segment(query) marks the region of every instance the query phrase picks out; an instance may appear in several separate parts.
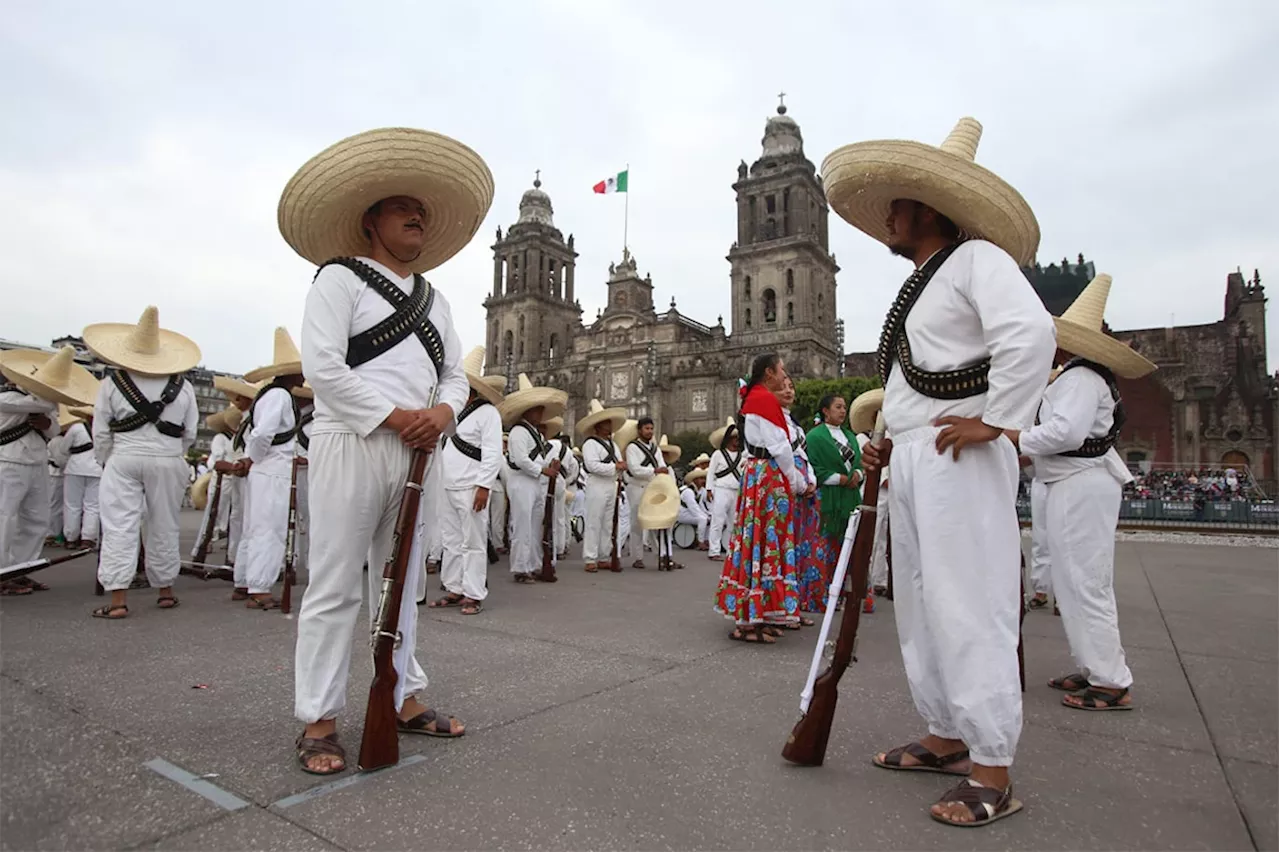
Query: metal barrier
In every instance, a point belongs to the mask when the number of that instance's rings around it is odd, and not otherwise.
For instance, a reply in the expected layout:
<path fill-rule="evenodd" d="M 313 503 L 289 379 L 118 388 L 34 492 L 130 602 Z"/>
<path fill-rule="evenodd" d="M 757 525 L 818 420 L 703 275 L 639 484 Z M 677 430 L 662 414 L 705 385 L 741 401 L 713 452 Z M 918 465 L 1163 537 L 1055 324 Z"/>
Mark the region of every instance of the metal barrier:
<path fill-rule="evenodd" d="M 1161 499 L 1125 499 L 1120 503 L 1120 526 L 1157 527 L 1201 527 L 1208 530 L 1238 530 L 1276 533 L 1280 519 L 1280 506 L 1274 501 L 1188 501 Z M 1029 498 L 1020 496 L 1017 501 L 1017 510 L 1020 521 L 1029 522 L 1031 515 Z"/>

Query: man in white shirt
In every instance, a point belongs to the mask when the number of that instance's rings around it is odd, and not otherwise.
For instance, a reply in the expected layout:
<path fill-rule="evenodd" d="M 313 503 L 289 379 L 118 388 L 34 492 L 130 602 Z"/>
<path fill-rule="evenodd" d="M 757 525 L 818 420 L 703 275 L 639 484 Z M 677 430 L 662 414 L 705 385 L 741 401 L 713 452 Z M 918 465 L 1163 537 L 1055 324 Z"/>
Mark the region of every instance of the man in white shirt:
<path fill-rule="evenodd" d="M 1132 677 L 1121 646 L 1114 590 L 1115 535 L 1123 487 L 1134 478 L 1113 447 L 1125 421 L 1116 376 L 1137 380 L 1155 370 L 1156 365 L 1102 331 L 1103 314 L 1111 283 L 1109 275 L 1098 275 L 1056 322 L 1059 349 L 1079 357 L 1064 360 L 1063 369 L 1046 390 L 1033 427 L 1007 431 L 1008 436 L 1034 464 L 1036 479 L 1044 482 L 1043 516 L 1054 589 L 1073 656 L 1081 670 L 1050 681 L 1049 686 L 1069 692 L 1062 702 L 1068 708 L 1092 711 L 1132 709 Z"/>
<path fill-rule="evenodd" d="M 629 528 L 634 534 L 629 537 L 629 555 L 633 559 L 632 568 L 644 569 L 643 535 L 637 517 L 643 492 L 656 474 L 669 472 L 654 440 L 655 426 L 652 417 L 644 416 L 637 421 L 635 432 L 627 435 L 623 450 L 627 468 L 627 492 L 631 515 Z"/>
<path fill-rule="evenodd" d="M 214 432 L 210 445 L 208 464 L 212 474 L 197 537 L 191 549 L 192 560 L 198 557 L 203 532 L 208 526 L 210 513 L 214 511 L 215 502 L 217 514 L 214 520 L 213 537 L 217 536 L 219 521 L 225 522 L 228 514 L 230 498 L 228 484 L 231 480 L 234 466 L 230 461 L 232 452 L 232 441 L 240 426 L 242 418 L 241 411 L 233 405 L 206 417 L 205 427 Z"/>
<path fill-rule="evenodd" d="M 584 570 L 589 573 L 596 573 L 600 567 L 612 568 L 614 517 L 617 512 L 618 478 L 628 468 L 611 436 L 626 422 L 626 411 L 621 408 L 605 409 L 597 399 L 590 401 L 588 414 L 576 423 L 577 434 L 582 438 L 582 466 L 586 479 L 584 491 L 586 503 L 583 546 Z M 620 554 L 624 537 L 623 526 L 619 517 L 618 544 Z M 620 564 L 612 570 L 621 571 Z"/>
<path fill-rule="evenodd" d="M 569 440 L 562 433 L 564 422 L 563 417 L 554 417 L 543 422 L 543 434 L 549 448 L 547 457 L 561 462 L 557 476 L 552 527 L 556 559 L 567 558 L 568 518 L 566 500 L 567 482 L 576 481 L 580 468 L 577 458 L 573 452 Z"/>
<path fill-rule="evenodd" d="M 724 540 L 732 535 L 736 518 L 736 505 L 742 477 L 743 454 L 739 430 L 733 418 L 729 418 L 725 426 L 711 433 L 710 442 L 714 450 L 709 467 L 706 481 L 711 503 L 709 530 L 709 559 L 722 560 Z"/>
<path fill-rule="evenodd" d="M 503 555 L 509 552 L 507 523 L 508 517 L 507 488 L 509 476 L 509 468 L 504 461 L 490 494 L 489 506 L 490 510 L 489 536 L 490 544 L 496 555 Z M 502 439 L 502 451 L 505 460 L 508 436 L 504 432 Z"/>
<path fill-rule="evenodd" d="M 823 181 L 832 206 L 842 217 L 915 265 L 886 318 L 879 349 L 886 427 L 893 440 L 890 496 L 896 616 L 908 683 L 929 733 L 918 741 L 875 755 L 875 764 L 888 769 L 934 769 L 970 777 L 946 792 L 928 811 L 933 819 L 951 825 L 987 825 L 1021 810 L 1009 776 L 1023 722 L 1017 650 L 1020 612 L 1020 535 L 1016 514 L 1018 456 L 1003 431 L 1031 425 L 1055 352 L 1053 322 L 1018 266 L 1032 262 L 1040 235 L 1034 214 L 1016 190 L 974 161 L 982 126 L 966 117 L 940 147 L 898 140 L 857 143 L 839 149 L 824 160 Z M 889 461 L 870 443 L 863 452 L 866 465 Z"/>
<path fill-rule="evenodd" d="M 449 304 L 420 274 L 450 259 L 469 242 L 492 201 L 492 175 L 473 150 L 437 133 L 398 128 L 365 132 L 331 146 L 304 165 L 284 189 L 278 210 L 281 233 L 298 254 L 321 267 L 307 296 L 302 329 L 302 370 L 315 394 L 315 415 L 309 449 L 309 580 L 299 613 L 295 668 L 295 715 L 306 727 L 295 743 L 297 763 L 307 773 L 329 775 L 347 768 L 347 755 L 337 735 L 337 715 L 345 708 L 352 641 L 361 602 L 362 566 L 368 561 L 368 592 L 373 609 L 379 604 L 382 567 L 390 555 L 414 448 L 433 453 L 465 404 L 468 388 Z M 427 678 L 416 657 L 417 608 L 413 596 L 423 569 L 423 517 L 419 510 L 396 628 L 402 638 L 392 655 L 397 677 L 395 700 L 401 733 L 459 737 L 466 730 L 456 718 L 422 703 Z"/>
<path fill-rule="evenodd" d="M 117 619 L 128 617 L 127 592 L 135 576 L 140 543 L 145 533 L 145 571 L 150 585 L 158 590 L 157 606 L 165 610 L 179 606 L 171 587 L 180 570 L 179 515 L 190 469 L 184 455 L 197 436 L 198 413 L 194 390 L 183 374 L 201 361 L 197 344 L 182 335 L 159 327 L 157 308 L 148 306 L 137 324 L 101 323 L 84 328 L 85 345 L 97 356 L 115 367 L 101 383 L 94 411 L 92 434 L 95 454 L 103 469 L 99 490 L 101 537 L 98 571 L 99 584 L 112 595 L 110 603 L 93 611 L 94 618 Z"/>
<path fill-rule="evenodd" d="M 60 413 L 66 409 L 60 407 L 59 426 L 63 431 L 49 440 L 47 444 L 48 456 L 50 512 L 49 532 L 45 540 L 45 547 L 65 544 L 66 540 L 63 534 L 63 515 L 64 491 L 63 486 L 64 468 L 68 460 L 66 429 L 75 421 L 64 418 Z"/>
<path fill-rule="evenodd" d="M 229 453 L 221 460 L 222 468 L 215 462 L 214 469 L 224 471 L 223 485 L 224 495 L 220 501 L 217 528 L 227 534 L 226 564 L 233 568 L 242 532 L 245 496 L 244 479 L 235 464 L 243 458 L 244 432 L 248 426 L 243 416 L 248 410 L 261 387 L 230 376 L 214 376 L 214 387 L 227 396 L 232 406 L 243 415 L 237 419 Z M 234 601 L 247 599 L 247 589 L 239 588 L 233 594 Z"/>
<path fill-rule="evenodd" d="M 541 428 L 545 419 L 562 415 L 567 401 L 567 394 L 561 391 L 533 386 L 525 374 L 519 374 L 517 390 L 505 398 L 499 407 L 504 425 L 510 428 L 507 461 L 510 471 L 507 494 L 511 511 L 510 536 L 511 540 L 510 569 L 515 582 L 524 583 L 551 578 L 542 573 L 543 518 L 549 478 L 559 475 L 560 461 L 550 456 L 550 449 L 542 435 Z M 551 555 L 553 567 L 556 555 L 553 548 Z"/>
<path fill-rule="evenodd" d="M 709 516 L 700 504 L 698 488 L 706 479 L 707 473 L 706 469 L 696 468 L 687 473 L 680 488 L 681 507 L 678 513 L 677 524 L 689 524 L 695 528 L 699 542 L 705 541 Z"/>
<path fill-rule="evenodd" d="M 87 422 L 78 420 L 70 425 L 62 437 L 67 459 L 63 467 L 63 535 L 68 547 L 96 546 L 99 535 L 99 486 L 102 470 L 93 452 L 94 447 L 91 434 L 93 420 L 91 416 Z"/>
<path fill-rule="evenodd" d="M 235 560 L 236 588 L 247 588 L 249 598 L 244 605 L 250 609 L 263 610 L 278 609 L 281 603 L 271 594 L 284 563 L 297 426 L 300 419 L 299 407 L 293 390 L 303 385 L 301 356 L 286 329 L 280 326 L 275 332 L 273 363 L 245 374 L 246 379 L 253 382 L 271 380 L 258 393 L 247 414 L 243 448 L 245 455 L 236 465 L 245 477 L 246 509 L 244 529 Z"/>
<path fill-rule="evenodd" d="M 438 463 L 442 470 L 443 494 L 440 513 L 430 521 L 439 525 L 443 542 L 441 576 L 447 594 L 432 603 L 432 607 L 460 607 L 463 616 L 481 613 L 487 594 L 487 573 L 488 501 L 491 487 L 504 461 L 502 454 L 502 421 L 496 405 L 502 401 L 501 386 L 486 381 L 483 374 L 484 347 L 476 347 L 466 358 L 463 366 L 470 388 L 470 395 L 457 420 L 456 431 L 443 442 Z"/>

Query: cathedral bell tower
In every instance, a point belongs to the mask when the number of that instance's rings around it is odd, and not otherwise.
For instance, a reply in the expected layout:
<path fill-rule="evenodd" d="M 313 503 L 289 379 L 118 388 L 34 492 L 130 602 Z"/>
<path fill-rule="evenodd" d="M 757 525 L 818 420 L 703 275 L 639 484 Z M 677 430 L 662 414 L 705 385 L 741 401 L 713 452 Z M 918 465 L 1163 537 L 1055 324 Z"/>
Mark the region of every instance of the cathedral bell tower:
<path fill-rule="evenodd" d="M 563 362 L 571 351 L 574 331 L 581 326 L 581 308 L 574 297 L 574 275 L 576 256 L 573 235 L 566 241 L 553 223 L 551 199 L 541 188 L 540 174 L 520 200 L 518 221 L 509 228 L 505 236 L 499 227 L 494 246 L 494 274 L 491 294 L 484 302 L 486 309 L 486 344 L 488 373 L 505 372 L 509 359 L 513 372 L 533 373 Z"/>
<path fill-rule="evenodd" d="M 727 257 L 731 265 L 732 336 L 734 341 L 755 349 L 773 349 L 782 354 L 790 371 L 801 377 L 835 376 L 843 358 L 837 332 L 836 275 L 838 267 L 828 248 L 828 205 L 813 163 L 805 157 L 800 127 L 788 114 L 781 95 L 776 115 L 768 118 L 762 142 L 762 155 L 749 167 L 742 161 L 738 168 L 738 179 L 733 185 L 737 202 L 738 237 Z"/>

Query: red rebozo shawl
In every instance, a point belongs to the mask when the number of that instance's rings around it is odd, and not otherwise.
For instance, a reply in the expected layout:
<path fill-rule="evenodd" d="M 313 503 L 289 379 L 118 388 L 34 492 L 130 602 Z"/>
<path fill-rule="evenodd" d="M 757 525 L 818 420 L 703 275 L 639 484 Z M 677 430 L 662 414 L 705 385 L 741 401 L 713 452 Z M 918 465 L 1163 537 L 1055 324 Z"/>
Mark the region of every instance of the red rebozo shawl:
<path fill-rule="evenodd" d="M 741 409 L 742 415 L 751 414 L 759 416 L 774 424 L 785 432 L 788 432 L 785 416 L 779 402 L 774 394 L 758 383 L 747 394 Z"/>

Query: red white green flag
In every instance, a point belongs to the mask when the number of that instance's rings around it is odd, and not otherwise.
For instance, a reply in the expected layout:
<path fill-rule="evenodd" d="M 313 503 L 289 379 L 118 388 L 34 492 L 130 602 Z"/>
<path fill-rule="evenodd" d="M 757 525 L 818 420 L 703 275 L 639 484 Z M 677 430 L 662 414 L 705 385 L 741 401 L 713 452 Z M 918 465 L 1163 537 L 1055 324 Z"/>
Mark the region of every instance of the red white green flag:
<path fill-rule="evenodd" d="M 593 186 L 594 193 L 603 194 L 628 191 L 628 171 L 624 170 L 616 175 L 606 178 Z"/>

